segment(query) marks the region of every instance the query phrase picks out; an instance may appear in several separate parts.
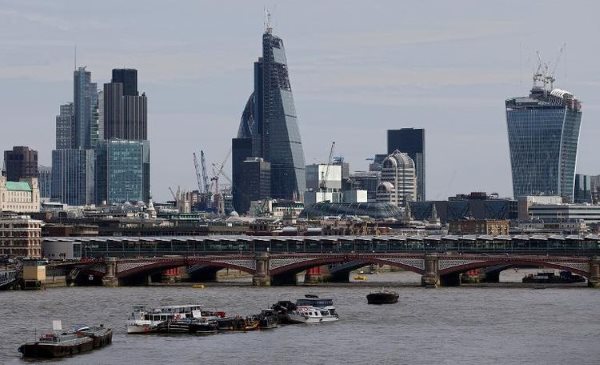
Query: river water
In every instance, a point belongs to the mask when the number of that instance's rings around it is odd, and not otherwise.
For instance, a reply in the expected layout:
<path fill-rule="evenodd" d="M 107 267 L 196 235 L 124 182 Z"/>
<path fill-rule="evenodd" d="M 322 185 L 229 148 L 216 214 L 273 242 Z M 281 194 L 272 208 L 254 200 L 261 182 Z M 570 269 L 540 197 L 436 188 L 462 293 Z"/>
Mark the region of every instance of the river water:
<path fill-rule="evenodd" d="M 374 288 L 362 285 L 349 284 L 337 286 L 256 288 L 246 285 L 222 285 L 196 289 L 189 286 L 169 287 L 127 287 L 113 288 L 91 287 L 58 288 L 41 291 L 0 291 L 0 364 L 27 364 L 16 350 L 20 344 L 49 329 L 53 319 L 61 319 L 65 327 L 71 323 L 104 324 L 114 329 L 113 344 L 106 348 L 69 358 L 45 362 L 68 364 L 380 364 L 600 364 L 600 291 L 583 287 L 547 289 L 494 287 L 465 287 L 426 289 L 414 286 L 397 287 L 401 297 L 398 304 L 383 306 L 367 305 L 365 296 Z M 125 322 L 133 304 L 159 305 L 199 303 L 210 309 L 243 315 L 255 313 L 277 301 L 302 297 L 306 292 L 333 298 L 341 318 L 340 322 L 317 325 L 284 326 L 274 330 L 206 336 L 170 335 L 126 335 Z M 409 272 L 369 275 L 369 282 L 411 283 L 419 279 Z"/>

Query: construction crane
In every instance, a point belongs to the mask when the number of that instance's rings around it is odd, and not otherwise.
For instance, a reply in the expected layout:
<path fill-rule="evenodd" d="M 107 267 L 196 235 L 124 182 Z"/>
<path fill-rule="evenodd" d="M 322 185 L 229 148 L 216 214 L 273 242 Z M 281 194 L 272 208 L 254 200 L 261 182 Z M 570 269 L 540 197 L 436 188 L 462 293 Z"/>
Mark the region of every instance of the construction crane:
<path fill-rule="evenodd" d="M 219 192 L 219 177 L 222 173 L 225 165 L 231 154 L 232 150 L 230 148 L 221 164 L 217 167 L 217 165 L 213 163 L 212 165 L 213 167 L 213 176 L 210 180 L 214 182 L 215 191 L 217 195 Z"/>
<path fill-rule="evenodd" d="M 178 199 L 177 196 L 171 187 L 169 187 L 169 190 L 172 196 L 174 201 L 177 202 Z"/>
<path fill-rule="evenodd" d="M 208 177 L 206 170 L 206 165 L 204 152 L 201 150 L 201 160 L 202 174 L 202 178 L 204 187 L 204 191 L 209 197 L 210 193 L 210 187 Z"/>
<path fill-rule="evenodd" d="M 321 192 L 325 192 L 327 187 L 327 181 L 329 173 L 329 168 L 332 163 L 335 145 L 335 141 L 333 141 L 331 145 L 331 147 L 325 170 L 321 177 L 320 188 Z"/>

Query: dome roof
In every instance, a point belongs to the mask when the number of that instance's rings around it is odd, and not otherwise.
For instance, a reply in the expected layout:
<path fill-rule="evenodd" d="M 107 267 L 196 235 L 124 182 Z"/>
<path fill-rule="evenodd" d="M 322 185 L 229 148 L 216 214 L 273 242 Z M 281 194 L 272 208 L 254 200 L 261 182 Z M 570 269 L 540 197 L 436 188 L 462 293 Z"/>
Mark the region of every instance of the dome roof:
<path fill-rule="evenodd" d="M 414 161 L 407 154 L 401 152 L 397 150 L 391 154 L 384 159 L 383 164 L 383 168 L 391 168 L 395 167 L 400 168 L 415 168 Z"/>
<path fill-rule="evenodd" d="M 379 192 L 381 191 L 390 192 L 390 193 L 394 191 L 394 185 L 390 182 L 383 182 L 378 185 L 377 190 Z"/>

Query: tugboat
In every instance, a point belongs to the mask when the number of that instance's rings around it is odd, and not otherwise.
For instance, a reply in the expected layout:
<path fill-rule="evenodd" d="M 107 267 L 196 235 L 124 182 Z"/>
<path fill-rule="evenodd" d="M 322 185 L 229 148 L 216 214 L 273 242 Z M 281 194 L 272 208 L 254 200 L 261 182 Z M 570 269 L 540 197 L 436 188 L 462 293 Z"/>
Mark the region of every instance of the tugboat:
<path fill-rule="evenodd" d="M 65 331 L 62 330 L 62 325 L 60 321 L 54 321 L 53 326 L 53 332 L 42 335 L 38 341 L 25 343 L 18 348 L 18 351 L 22 353 L 24 357 L 33 358 L 58 358 L 77 354 L 90 351 L 107 345 L 112 342 L 112 330 L 101 325 L 97 327 L 90 327 L 82 325 L 74 326 L 71 330 Z"/>
<path fill-rule="evenodd" d="M 376 305 L 385 304 L 392 304 L 398 302 L 399 295 L 397 292 L 384 289 L 380 291 L 371 293 L 367 295 L 368 304 L 378 304 Z"/>

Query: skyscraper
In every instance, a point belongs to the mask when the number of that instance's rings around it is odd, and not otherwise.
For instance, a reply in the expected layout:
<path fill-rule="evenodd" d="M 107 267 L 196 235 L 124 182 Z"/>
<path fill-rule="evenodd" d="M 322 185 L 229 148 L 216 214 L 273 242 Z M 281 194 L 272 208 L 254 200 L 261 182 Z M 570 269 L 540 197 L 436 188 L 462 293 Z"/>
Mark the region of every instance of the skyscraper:
<path fill-rule="evenodd" d="M 241 174 L 245 177 L 245 181 L 238 189 L 239 202 L 236 209 L 240 213 L 245 213 L 249 210 L 251 201 L 254 201 L 268 198 L 270 196 L 271 182 L 270 183 L 271 173 L 270 164 L 261 158 L 253 158 L 251 157 L 242 162 L 241 167 Z"/>
<path fill-rule="evenodd" d="M 534 84 L 528 97 L 518 97 L 507 99 L 505 103 L 512 172 L 513 190 L 515 198 L 531 195 L 557 195 L 573 202 L 575 168 L 580 127 L 582 114 L 580 102 L 569 91 L 553 88 L 554 78 L 550 75 L 538 73 L 534 74 Z"/>
<path fill-rule="evenodd" d="M 52 179 L 51 194 L 52 200 L 71 205 L 87 205 L 94 204 L 94 189 L 95 157 L 94 150 L 88 149 L 59 149 L 52 151 Z"/>
<path fill-rule="evenodd" d="M 56 149 L 69 149 L 74 147 L 74 116 L 73 103 L 69 103 L 60 106 L 60 112 L 58 116 L 56 116 Z"/>
<path fill-rule="evenodd" d="M 82 148 L 86 149 L 93 148 L 93 142 L 98 140 L 97 97 L 97 90 L 96 83 L 91 83 L 91 72 L 86 71 L 85 67 L 79 67 L 74 73 L 74 130 L 74 148 Z"/>
<path fill-rule="evenodd" d="M 395 150 L 408 154 L 415 163 L 417 183 L 417 192 L 416 201 L 426 201 L 425 191 L 426 187 L 425 172 L 425 129 L 403 128 L 396 130 L 387 130 L 387 140 L 388 154 L 392 154 Z"/>
<path fill-rule="evenodd" d="M 249 98 L 244 109 L 237 138 L 251 138 L 253 156 L 262 158 L 271 164 L 271 194 L 273 198 L 284 199 L 302 199 L 302 195 L 305 189 L 305 170 L 304 156 L 288 71 L 284 47 L 282 39 L 272 34 L 272 27 L 268 23 L 263 36 L 262 56 L 254 64 L 254 91 Z"/>
<path fill-rule="evenodd" d="M 20 181 L 21 179 L 38 177 L 38 152 L 26 146 L 16 146 L 12 150 L 4 151 L 4 162 L 5 164 L 7 181 L 16 182 Z"/>
<path fill-rule="evenodd" d="M 110 83 L 104 84 L 103 103 L 104 139 L 147 140 L 147 99 L 144 92 L 140 97 L 137 88 L 137 70 L 133 69 L 114 69 L 112 73 L 113 77 Z"/>

